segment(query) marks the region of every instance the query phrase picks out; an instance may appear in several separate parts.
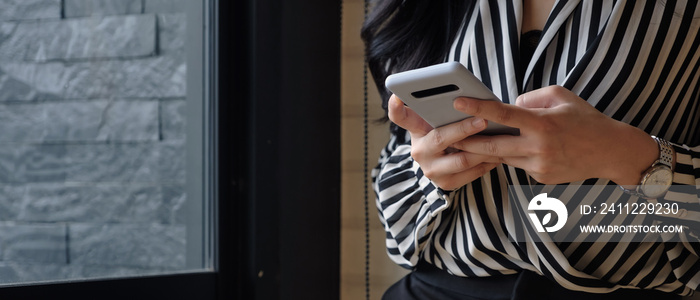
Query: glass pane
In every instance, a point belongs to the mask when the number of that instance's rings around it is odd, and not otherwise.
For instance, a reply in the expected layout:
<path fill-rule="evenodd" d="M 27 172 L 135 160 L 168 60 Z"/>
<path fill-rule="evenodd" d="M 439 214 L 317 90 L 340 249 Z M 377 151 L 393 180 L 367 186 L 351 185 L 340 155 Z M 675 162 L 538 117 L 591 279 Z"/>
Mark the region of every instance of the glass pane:
<path fill-rule="evenodd" d="M 204 22 L 202 1 L 182 0 L 34 0 L 0 1 L 0 284 L 70 279 L 158 274 L 209 268 L 204 236 L 206 203 L 201 193 L 203 177 L 190 174 L 192 166 L 202 169 L 204 145 L 189 145 L 193 141 L 202 144 L 203 138 L 189 139 L 187 132 L 203 132 L 204 117 L 188 115 L 189 107 L 201 113 L 204 92 L 192 96 L 188 78 L 196 78 L 194 90 L 201 91 L 203 57 L 186 53 L 202 53 L 205 45 L 201 34 L 188 33 L 187 22 Z M 199 74 L 188 74 L 196 69 Z"/>

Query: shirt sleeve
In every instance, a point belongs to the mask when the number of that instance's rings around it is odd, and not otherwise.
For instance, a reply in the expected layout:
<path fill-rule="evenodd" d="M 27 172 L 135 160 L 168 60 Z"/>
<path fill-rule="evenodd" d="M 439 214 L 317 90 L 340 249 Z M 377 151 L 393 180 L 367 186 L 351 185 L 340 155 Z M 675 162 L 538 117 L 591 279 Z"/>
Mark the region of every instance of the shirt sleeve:
<path fill-rule="evenodd" d="M 658 201 L 664 205 L 674 206 L 678 207 L 677 213 L 656 215 L 657 219 L 666 225 L 682 227 L 682 232 L 672 233 L 661 233 L 665 241 L 674 240 L 666 245 L 666 251 L 671 263 L 674 273 L 679 280 L 694 290 L 700 285 L 700 275 L 697 271 L 700 267 L 700 146 L 692 147 L 684 145 L 673 145 L 676 152 L 676 163 L 674 171 L 673 184 L 666 195 Z"/>
<path fill-rule="evenodd" d="M 663 199 L 659 199 L 659 203 L 666 203 L 679 207 L 678 212 L 674 214 L 664 214 L 665 222 L 672 226 L 674 222 L 678 225 L 682 225 L 690 229 L 690 235 L 696 235 L 700 234 L 700 145 L 693 148 L 686 146 L 673 145 L 676 153 L 676 163 L 673 176 L 673 184 Z"/>
<path fill-rule="evenodd" d="M 405 268 L 411 268 L 417 265 L 420 255 L 424 249 L 435 226 L 440 220 L 440 213 L 448 207 L 450 200 L 450 193 L 440 189 L 425 176 L 419 166 L 410 155 L 410 134 L 403 132 L 392 135 L 386 147 L 382 150 L 377 167 L 372 172 L 373 185 L 376 196 L 376 203 L 379 213 L 379 218 L 384 227 L 386 234 L 386 244 L 389 257 L 396 263 Z"/>

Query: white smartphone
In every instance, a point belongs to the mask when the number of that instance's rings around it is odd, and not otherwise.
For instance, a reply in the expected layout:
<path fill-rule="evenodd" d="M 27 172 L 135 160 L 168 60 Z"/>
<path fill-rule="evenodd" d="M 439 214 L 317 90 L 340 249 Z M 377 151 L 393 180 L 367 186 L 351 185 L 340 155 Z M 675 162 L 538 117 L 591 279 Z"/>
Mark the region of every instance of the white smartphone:
<path fill-rule="evenodd" d="M 461 63 L 453 61 L 394 74 L 387 77 L 385 84 L 390 91 L 395 94 L 407 105 L 417 113 L 434 128 L 435 128 L 473 117 L 453 108 L 453 102 L 458 97 L 467 97 L 490 101 L 500 101 L 488 88 L 465 67 Z M 488 127 L 478 134 L 493 135 L 507 134 L 512 135 L 519 135 L 519 129 L 488 121 Z"/>

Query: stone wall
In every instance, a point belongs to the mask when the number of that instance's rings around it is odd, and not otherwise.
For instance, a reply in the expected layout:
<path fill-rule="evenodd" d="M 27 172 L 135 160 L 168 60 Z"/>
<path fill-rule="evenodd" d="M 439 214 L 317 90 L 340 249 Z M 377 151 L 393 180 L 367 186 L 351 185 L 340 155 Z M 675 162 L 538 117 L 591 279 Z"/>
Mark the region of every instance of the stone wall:
<path fill-rule="evenodd" d="M 184 218 L 185 182 L 184 141 L 186 68 L 184 51 L 185 37 L 184 0 L 0 0 L 0 283 L 88 277 L 146 274 L 183 269 L 185 265 L 185 222 Z"/>

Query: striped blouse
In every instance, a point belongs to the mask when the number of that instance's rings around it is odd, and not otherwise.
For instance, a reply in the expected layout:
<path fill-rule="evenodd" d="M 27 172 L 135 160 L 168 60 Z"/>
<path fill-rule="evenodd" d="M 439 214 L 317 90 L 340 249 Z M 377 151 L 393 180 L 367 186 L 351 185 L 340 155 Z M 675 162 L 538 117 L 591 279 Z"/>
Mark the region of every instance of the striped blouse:
<path fill-rule="evenodd" d="M 532 59 L 524 72 L 523 84 L 518 82 L 519 46 L 522 0 L 497 1 L 480 0 L 469 10 L 446 59 L 463 63 L 505 102 L 512 103 L 520 93 L 551 85 L 560 85 L 570 90 L 608 116 L 625 122 L 672 142 L 677 152 L 674 185 L 685 186 L 684 192 L 669 192 L 661 201 L 680 204 L 683 212 L 670 217 L 672 222 L 700 226 L 700 50 L 700 5 L 695 1 L 557 1 L 552 10 Z M 625 288 L 651 289 L 688 295 L 700 284 L 700 241 L 696 232 L 687 229 L 675 243 L 659 236 L 649 242 L 633 243 L 597 242 L 593 243 L 517 242 L 508 237 L 515 225 L 505 213 L 512 208 L 508 200 L 509 185 L 521 189 L 537 184 L 523 170 L 503 165 L 455 191 L 446 192 L 436 187 L 423 173 L 410 154 L 410 136 L 404 132 L 391 136 L 372 175 L 380 219 L 386 231 L 387 252 L 391 259 L 403 267 L 412 268 L 422 259 L 457 276 L 487 276 L 516 273 L 520 270 L 530 270 L 554 280 L 567 289 L 599 293 Z M 575 191 L 581 184 L 614 185 L 607 179 L 591 179 L 562 186 Z M 588 201 L 595 201 L 594 196 L 585 195 Z"/>

